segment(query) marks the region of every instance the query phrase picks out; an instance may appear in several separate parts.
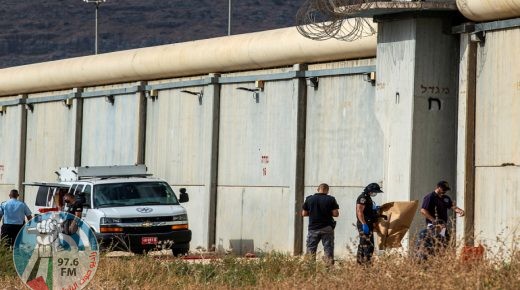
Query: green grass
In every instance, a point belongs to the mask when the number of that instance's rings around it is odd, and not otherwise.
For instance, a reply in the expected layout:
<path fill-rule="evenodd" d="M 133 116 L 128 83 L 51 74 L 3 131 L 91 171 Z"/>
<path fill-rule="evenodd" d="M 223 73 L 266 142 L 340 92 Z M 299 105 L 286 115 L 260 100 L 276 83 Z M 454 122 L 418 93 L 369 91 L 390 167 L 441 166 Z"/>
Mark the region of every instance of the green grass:
<path fill-rule="evenodd" d="M 12 252 L 5 244 L 3 240 L 0 240 L 0 277 L 3 277 L 16 276 L 16 273 L 14 265 L 12 256 Z"/>
<path fill-rule="evenodd" d="M 410 258 L 397 254 L 387 254 L 376 257 L 371 266 L 360 266 L 353 260 L 340 260 L 331 268 L 320 262 L 315 262 L 305 258 L 275 253 L 268 254 L 256 259 L 248 259 L 225 256 L 220 259 L 192 262 L 176 258 L 163 256 L 103 257 L 94 279 L 88 289 L 245 289 L 327 289 L 359 289 L 363 287 L 370 289 L 520 289 L 520 256 L 516 253 L 507 261 L 484 260 L 468 263 L 461 262 L 452 250 L 432 258 L 425 263 L 420 263 Z M 19 289 L 23 287 L 12 267 L 12 259 L 9 252 L 3 251 L 0 260 L 4 270 L 0 276 L 0 288 L 14 288 Z"/>

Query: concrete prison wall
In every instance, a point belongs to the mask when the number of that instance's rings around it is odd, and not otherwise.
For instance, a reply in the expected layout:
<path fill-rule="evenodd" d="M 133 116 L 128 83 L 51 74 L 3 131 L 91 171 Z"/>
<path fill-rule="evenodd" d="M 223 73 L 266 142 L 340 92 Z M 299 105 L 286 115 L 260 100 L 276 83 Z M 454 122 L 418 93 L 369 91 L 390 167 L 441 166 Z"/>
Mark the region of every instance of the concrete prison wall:
<path fill-rule="evenodd" d="M 223 66 L 220 74 L 211 73 L 214 67 L 204 68 L 206 74 L 188 77 L 141 81 L 142 74 L 120 70 L 108 76 L 109 64 L 124 67 L 125 57 L 101 66 L 95 80 L 87 76 L 85 83 L 80 82 L 84 68 L 108 56 L 102 55 L 0 70 L 0 75 L 11 77 L 2 86 L 2 94 L 19 94 L 3 98 L 0 137 L 6 153 L 0 160 L 4 166 L 3 193 L 25 181 L 51 181 L 56 179 L 54 172 L 59 166 L 128 164 L 145 163 L 153 174 L 165 179 L 176 189 L 186 186 L 192 197 L 187 205 L 193 237 L 192 248 L 199 246 L 239 251 L 275 250 L 298 253 L 303 248 L 304 223 L 298 212 L 305 195 L 312 194 L 319 183 L 328 182 L 345 212 L 339 219 L 338 254 L 343 253 L 357 234 L 349 227 L 355 220 L 352 202 L 367 182 L 383 180 L 383 169 L 379 163 L 383 156 L 382 129 L 375 116 L 374 98 L 375 88 L 368 75 L 375 72 L 375 59 L 294 65 L 295 59 L 304 62 L 373 56 L 375 52 L 375 36 L 351 44 L 333 40 L 319 43 L 302 39 L 298 43 L 289 38 L 291 45 L 280 50 L 277 62 L 262 63 L 262 57 L 273 59 L 275 55 L 260 53 L 259 47 L 251 46 L 250 59 L 238 61 L 242 68 L 281 66 L 277 68 L 224 73 L 235 68 Z M 25 187 L 25 202 L 33 205 L 35 196 L 32 187 Z M 87 83 L 102 83 L 105 76 L 109 82 L 128 80 L 133 81 L 86 87 Z M 261 39 L 266 46 L 278 42 L 278 36 Z M 238 47 L 242 42 L 231 36 L 228 40 Z M 66 68 L 72 82 L 62 73 L 52 74 Z M 154 64 L 149 66 L 150 77 L 156 76 Z M 225 48 L 227 39 L 214 40 Z M 172 76 L 183 73 L 173 69 Z M 19 82 L 27 79 L 26 88 Z M 80 88 L 63 88 L 74 84 Z M 186 74 L 194 73 L 185 66 Z M 352 138 L 363 133 L 365 138 Z M 298 51 L 293 45 L 302 46 Z"/>
<path fill-rule="evenodd" d="M 515 9 L 518 1 L 498 1 L 496 7 L 481 9 L 488 1 L 456 1 L 462 13 L 474 21 L 493 21 L 460 26 L 449 33 L 451 18 L 442 14 L 414 15 L 379 19 L 377 41 L 375 36 L 348 43 L 332 40 L 317 42 L 301 38 L 294 28 L 87 57 L 0 70 L 0 153 L 0 189 L 6 198 L 8 189 L 21 186 L 22 181 L 55 180 L 54 170 L 60 166 L 146 163 L 151 173 L 167 180 L 174 188 L 187 187 L 192 197 L 187 205 L 193 236 L 192 247 L 232 249 L 238 253 L 266 250 L 300 253 L 304 248 L 307 221 L 298 216 L 301 204 L 320 182 L 328 182 L 341 207 L 336 237 L 336 255 L 351 255 L 356 238 L 354 205 L 356 197 L 368 182 L 381 182 L 384 192 L 375 201 L 421 200 L 441 178 L 450 181 L 453 190 L 449 194 L 466 213 L 466 217 L 456 219 L 457 237 L 470 244 L 476 241 L 497 247 L 496 236 L 503 237 L 509 246 L 518 238 L 520 221 L 515 206 L 519 201 L 518 187 L 520 156 L 518 149 L 520 116 L 518 100 L 520 92 L 517 48 L 520 44 L 520 19 L 498 20 L 519 16 Z M 424 226 L 422 218 L 417 214 L 410 237 Z M 34 196 L 27 187 L 26 201 L 31 204 Z"/>

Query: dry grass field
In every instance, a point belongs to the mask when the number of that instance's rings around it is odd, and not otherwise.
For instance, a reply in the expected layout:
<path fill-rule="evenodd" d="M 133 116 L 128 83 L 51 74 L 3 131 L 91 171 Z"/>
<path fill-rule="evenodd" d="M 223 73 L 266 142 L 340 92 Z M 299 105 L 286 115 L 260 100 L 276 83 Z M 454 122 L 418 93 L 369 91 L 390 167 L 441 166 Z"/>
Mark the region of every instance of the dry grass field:
<path fill-rule="evenodd" d="M 254 289 L 427 289 L 520 289 L 520 252 L 508 252 L 507 260 L 494 256 L 480 261 L 462 262 L 456 256 L 454 251 L 447 251 L 445 255 L 432 256 L 427 262 L 422 262 L 397 254 L 378 255 L 370 266 L 360 266 L 353 260 L 338 260 L 333 267 L 328 268 L 321 262 L 313 262 L 306 258 L 274 253 L 264 255 L 258 258 L 248 259 L 227 256 L 217 259 L 188 261 L 170 256 L 143 256 L 113 257 L 103 256 L 95 277 L 87 289 L 235 289 L 239 288 Z M 13 269 L 11 254 L 8 250 L 2 249 L 0 253 L 0 289 L 25 289 Z"/>

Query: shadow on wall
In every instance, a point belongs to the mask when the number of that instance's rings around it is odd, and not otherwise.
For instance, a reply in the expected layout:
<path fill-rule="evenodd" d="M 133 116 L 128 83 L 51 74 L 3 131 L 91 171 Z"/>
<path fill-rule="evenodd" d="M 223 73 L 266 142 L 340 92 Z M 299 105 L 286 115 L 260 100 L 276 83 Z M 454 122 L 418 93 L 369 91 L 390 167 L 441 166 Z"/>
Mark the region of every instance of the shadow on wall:
<path fill-rule="evenodd" d="M 248 253 L 254 253 L 254 240 L 252 239 L 230 239 L 230 243 L 229 247 L 232 253 L 236 255 L 242 256 Z M 220 252 L 224 252 L 225 250 L 222 244 L 223 243 L 219 243 L 217 251 Z"/>

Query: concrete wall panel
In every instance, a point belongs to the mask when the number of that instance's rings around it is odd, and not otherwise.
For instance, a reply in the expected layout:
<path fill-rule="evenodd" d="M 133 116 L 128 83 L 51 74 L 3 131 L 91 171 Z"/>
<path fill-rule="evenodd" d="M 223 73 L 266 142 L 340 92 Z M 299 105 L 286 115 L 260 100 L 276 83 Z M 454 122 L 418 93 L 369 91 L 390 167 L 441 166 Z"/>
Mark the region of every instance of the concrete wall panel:
<path fill-rule="evenodd" d="M 475 240 L 478 242 L 483 242 L 490 246 L 490 249 L 495 250 L 506 247 L 512 249 L 513 240 L 517 243 L 520 238 L 520 216 L 518 213 L 518 206 L 520 203 L 520 196 L 517 191 L 520 186 L 520 167 L 476 167 L 475 201 Z"/>
<path fill-rule="evenodd" d="M 379 123 L 383 124 L 385 153 L 384 163 L 385 175 L 383 189 L 387 194 L 385 200 L 409 200 L 411 188 L 411 166 L 412 162 L 411 151 L 412 146 L 413 94 L 413 87 L 411 83 L 414 79 L 415 55 L 415 42 L 416 26 L 413 18 L 408 20 L 385 22 L 379 24 L 377 55 L 377 73 L 376 96 Z"/>
<path fill-rule="evenodd" d="M 69 166 L 74 166 L 74 134 L 76 120 L 74 110 L 70 109 L 61 102 L 53 102 L 49 103 L 34 104 L 34 108 L 32 112 L 27 112 L 27 143 L 26 166 L 25 181 L 53 181 L 57 180 L 57 176 L 54 172 L 60 167 Z M 28 205 L 34 205 L 35 196 L 32 192 L 35 188 L 27 187 L 26 201 Z"/>
<path fill-rule="evenodd" d="M 139 97 L 135 94 L 121 95 L 114 96 L 114 103 L 112 104 L 104 97 L 84 99 L 83 108 L 83 119 L 81 161 L 81 166 L 122 165 L 134 164 L 137 162 L 138 138 L 138 112 Z"/>
<path fill-rule="evenodd" d="M 2 201 L 8 199 L 9 191 L 12 189 L 17 187 L 20 162 L 20 134 L 22 110 L 25 109 L 21 106 L 11 106 L 13 107 L 8 107 L 4 113 L 0 115 L 0 144 L 1 148 L 0 153 L 0 200 Z"/>
<path fill-rule="evenodd" d="M 198 92 L 203 91 L 203 87 L 195 87 L 161 91 L 156 101 L 148 101 L 147 106 L 146 147 L 145 159 L 149 170 L 158 176 L 167 180 L 172 184 L 189 185 L 204 185 L 205 159 L 203 153 L 209 148 L 211 140 L 207 140 L 208 132 L 211 128 L 206 119 L 211 109 L 210 102 L 206 99 L 211 96 L 203 97 L 200 104 L 198 96 L 180 92 L 184 90 Z"/>
<path fill-rule="evenodd" d="M 515 64 L 519 62 L 518 48 L 520 44 L 519 28 L 505 30 L 492 31 L 486 32 L 486 41 L 478 46 L 476 71 L 477 79 L 476 93 L 475 148 L 475 225 L 475 240 L 487 243 L 490 249 L 494 251 L 500 248 L 509 247 L 514 239 L 518 240 L 520 235 L 519 218 L 517 206 L 520 202 L 520 196 L 518 191 L 520 172 L 519 166 L 520 162 L 520 104 L 520 69 Z"/>
<path fill-rule="evenodd" d="M 187 208 L 192 234 L 191 248 L 201 247 L 206 248 L 211 247 L 213 243 L 210 233 L 214 219 L 211 212 L 212 204 L 212 188 L 209 181 L 211 172 L 212 130 L 214 119 L 212 112 L 218 98 L 214 99 L 212 86 L 176 89 L 160 91 L 158 98 L 154 101 L 148 98 L 147 109 L 145 162 L 152 174 L 166 180 L 177 188 L 186 187 L 190 196 L 190 201 L 183 205 Z M 203 92 L 202 98 L 182 91 Z"/>
<path fill-rule="evenodd" d="M 310 186 L 314 186 L 324 182 L 334 186 L 364 186 L 371 182 L 379 182 L 383 180 L 384 141 L 381 126 L 376 118 L 375 103 L 375 87 L 369 82 L 363 81 L 363 75 L 324 77 L 320 78 L 318 90 L 309 87 L 307 101 L 307 117 L 305 183 Z"/>
<path fill-rule="evenodd" d="M 254 88 L 254 84 L 250 83 L 227 85 L 222 86 L 221 95 L 221 103 L 219 141 L 219 168 L 218 182 L 220 186 L 230 185 L 265 186 L 288 186 L 290 176 L 290 144 L 295 128 L 293 117 L 295 108 L 296 98 L 293 94 L 293 83 L 289 81 L 279 81 L 275 82 L 266 82 L 264 91 L 258 93 L 258 99 L 254 93 L 236 89 L 240 87 Z"/>
<path fill-rule="evenodd" d="M 292 235 L 288 232 L 292 231 L 294 213 L 292 209 L 293 194 L 289 192 L 288 187 L 218 187 L 218 197 L 216 235 L 217 250 L 229 250 L 232 244 L 240 244 L 248 250 L 261 251 L 267 251 L 276 250 L 280 252 L 292 252 L 293 244 Z M 245 255 L 244 250 L 237 249 L 235 245 L 234 252 Z"/>
<path fill-rule="evenodd" d="M 219 151 L 216 235 L 217 247 L 226 249 L 230 246 L 231 240 L 247 240 L 254 243 L 254 249 L 292 252 L 294 245 L 294 205 L 295 193 L 290 189 L 292 173 L 291 150 L 295 135 L 295 114 L 297 98 L 294 94 L 293 81 L 266 82 L 263 92 L 256 93 L 237 89 L 238 87 L 255 88 L 253 83 L 222 85 L 220 109 Z"/>
<path fill-rule="evenodd" d="M 517 50 L 520 45 L 520 30 L 518 28 L 507 30 L 487 32 L 485 45 L 479 47 L 478 54 L 477 77 L 476 123 L 477 130 L 476 139 L 476 166 L 494 166 L 506 163 L 520 164 L 520 115 L 520 67 L 512 64 L 520 64 L 520 55 Z"/>
<path fill-rule="evenodd" d="M 318 185 L 324 182 L 331 186 L 330 194 L 336 198 L 340 207 L 340 215 L 337 219 L 337 225 L 335 235 L 335 257 L 346 257 L 354 255 L 357 250 L 358 236 L 356 228 L 355 202 L 357 197 L 369 182 L 382 182 L 384 177 L 384 138 L 382 125 L 377 118 L 379 112 L 376 105 L 375 88 L 370 82 L 365 81 L 363 75 L 344 76 L 320 77 L 318 90 L 308 87 L 307 98 L 307 121 L 305 167 L 305 197 L 314 194 Z M 353 61 L 316 65 L 312 67 L 318 69 L 372 65 L 376 62 L 374 58 L 365 60 Z M 303 240 L 306 241 L 308 218 L 304 218 L 304 225 Z M 379 195 L 376 200 L 380 203 L 384 195 Z M 321 245 L 318 251 L 323 251 Z"/>

